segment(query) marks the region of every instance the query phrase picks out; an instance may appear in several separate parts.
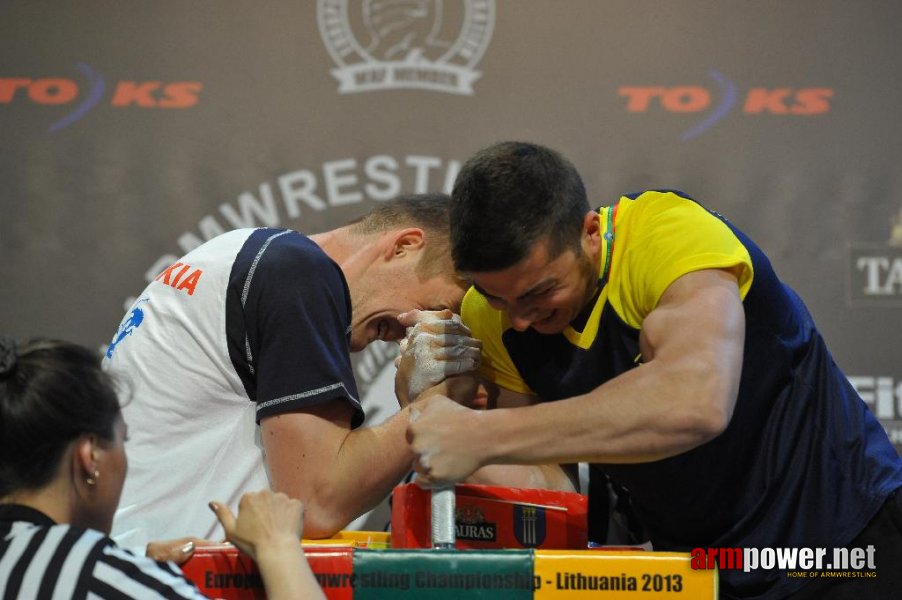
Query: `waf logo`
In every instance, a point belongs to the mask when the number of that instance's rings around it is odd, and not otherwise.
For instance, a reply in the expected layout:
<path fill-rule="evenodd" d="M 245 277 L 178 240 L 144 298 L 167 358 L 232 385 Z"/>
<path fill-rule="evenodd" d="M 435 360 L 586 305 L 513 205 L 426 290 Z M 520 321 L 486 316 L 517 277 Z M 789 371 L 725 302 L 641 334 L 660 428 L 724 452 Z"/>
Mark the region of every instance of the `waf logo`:
<path fill-rule="evenodd" d="M 701 117 L 680 136 L 683 141 L 699 136 L 736 109 L 747 115 L 770 115 L 815 116 L 828 113 L 834 92 L 831 88 L 817 87 L 803 88 L 781 87 L 753 87 L 744 90 L 715 70 L 709 73 L 714 86 L 686 85 L 666 87 L 660 86 L 623 86 L 618 89 L 618 94 L 626 99 L 626 111 L 633 113 L 644 113 L 658 110 L 670 113 L 697 114 Z"/>
<path fill-rule="evenodd" d="M 318 20 L 320 32 L 326 47 L 337 67 L 331 73 L 339 82 L 339 94 L 391 89 L 419 89 L 465 95 L 473 95 L 473 84 L 482 74 L 474 69 L 485 51 L 492 34 L 494 22 L 494 0 L 463 0 L 454 4 L 436 0 L 398 0 L 391 2 L 376 0 L 318 0 Z"/>
<path fill-rule="evenodd" d="M 0 77 L 0 104 L 27 103 L 38 105 L 55 106 L 63 105 L 73 107 L 67 114 L 49 126 L 49 132 L 59 131 L 82 118 L 95 107 L 104 104 L 117 108 L 172 109 L 185 109 L 197 105 L 203 84 L 197 81 L 125 80 L 108 83 L 103 75 L 85 63 L 77 63 L 76 67 L 83 77 L 76 79 L 52 76 L 36 77 Z"/>

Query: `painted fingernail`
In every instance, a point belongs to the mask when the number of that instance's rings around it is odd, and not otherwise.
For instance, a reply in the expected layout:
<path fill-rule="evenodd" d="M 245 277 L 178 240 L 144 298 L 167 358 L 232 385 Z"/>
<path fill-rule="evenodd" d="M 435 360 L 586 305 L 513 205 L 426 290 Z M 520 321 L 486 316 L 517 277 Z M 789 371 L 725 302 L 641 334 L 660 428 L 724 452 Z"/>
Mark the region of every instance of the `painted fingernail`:
<path fill-rule="evenodd" d="M 180 549 L 183 554 L 189 554 L 193 552 L 194 548 L 194 543 L 193 541 L 189 541 L 189 542 L 183 545 Z"/>

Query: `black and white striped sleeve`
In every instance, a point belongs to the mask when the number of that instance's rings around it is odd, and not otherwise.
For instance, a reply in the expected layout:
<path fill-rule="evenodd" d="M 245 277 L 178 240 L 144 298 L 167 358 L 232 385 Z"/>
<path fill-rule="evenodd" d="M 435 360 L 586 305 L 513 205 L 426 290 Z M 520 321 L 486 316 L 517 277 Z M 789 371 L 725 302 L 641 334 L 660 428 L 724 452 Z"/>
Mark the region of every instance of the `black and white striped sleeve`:
<path fill-rule="evenodd" d="M 119 547 L 110 539 L 97 531 L 80 529 L 62 525 L 43 527 L 28 523 L 16 522 L 0 544 L 0 598 L 43 598 L 62 599 L 94 597 L 131 599 L 137 598 L 187 599 L 204 598 L 198 589 L 171 563 L 159 563 L 143 556 L 139 556 Z"/>

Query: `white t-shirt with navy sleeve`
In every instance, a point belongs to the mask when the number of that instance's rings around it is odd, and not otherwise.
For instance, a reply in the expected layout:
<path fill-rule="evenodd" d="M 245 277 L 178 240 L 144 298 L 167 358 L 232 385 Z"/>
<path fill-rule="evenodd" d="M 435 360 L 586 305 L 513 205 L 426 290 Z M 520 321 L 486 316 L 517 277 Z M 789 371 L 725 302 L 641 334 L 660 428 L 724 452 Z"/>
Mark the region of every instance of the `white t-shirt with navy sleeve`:
<path fill-rule="evenodd" d="M 126 446 L 129 468 L 112 535 L 122 545 L 138 549 L 150 541 L 190 536 L 218 539 L 224 534 L 207 505 L 210 500 L 225 502 L 235 510 L 241 494 L 270 486 L 258 425 L 262 418 L 338 399 L 349 403 L 355 411 L 354 427 L 364 421 L 348 352 L 352 305 L 342 270 L 310 239 L 294 231 L 262 228 L 235 230 L 216 237 L 185 255 L 148 285 L 125 316 L 104 358 L 104 367 L 125 383 L 123 414 L 129 430 Z"/>

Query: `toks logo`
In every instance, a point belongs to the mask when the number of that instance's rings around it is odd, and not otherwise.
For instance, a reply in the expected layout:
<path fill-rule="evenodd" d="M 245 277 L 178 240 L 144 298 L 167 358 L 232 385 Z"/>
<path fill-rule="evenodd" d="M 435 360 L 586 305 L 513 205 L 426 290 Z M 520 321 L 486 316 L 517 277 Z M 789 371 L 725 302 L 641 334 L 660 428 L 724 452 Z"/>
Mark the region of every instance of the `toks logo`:
<path fill-rule="evenodd" d="M 0 104 L 10 104 L 14 102 L 28 102 L 41 105 L 75 105 L 72 110 L 48 128 L 51 133 L 67 127 L 85 116 L 90 110 L 99 105 L 107 90 L 107 84 L 103 76 L 85 63 L 77 63 L 77 67 L 86 80 L 85 92 L 74 79 L 51 77 L 34 78 L 18 77 L 0 77 Z M 175 109 L 189 108 L 197 104 L 202 87 L 202 83 L 195 81 L 165 82 L 160 81 L 118 81 L 111 88 L 110 105 L 114 107 L 129 107 Z"/>
<path fill-rule="evenodd" d="M 473 83 L 482 74 L 474 69 L 484 53 L 492 35 L 494 20 L 494 0 L 465 0 L 454 5 L 437 0 L 404 0 L 393 2 L 382 2 L 375 0 L 318 0 L 319 32 L 337 68 L 331 72 L 339 82 L 339 94 L 389 89 L 417 89 L 466 95 L 473 95 Z"/>
<path fill-rule="evenodd" d="M 720 98 L 714 106 L 710 90 L 700 86 L 676 86 L 672 87 L 650 86 L 623 86 L 618 89 L 618 94 L 627 98 L 626 111 L 636 113 L 642 113 L 659 108 L 671 113 L 706 113 L 703 118 L 683 133 L 681 139 L 685 141 L 700 135 L 722 119 L 741 102 L 741 109 L 744 114 L 753 115 L 763 114 L 809 116 L 827 113 L 830 109 L 830 100 L 835 92 L 829 88 L 750 88 L 741 98 L 738 86 L 716 71 L 710 71 L 710 75 L 717 86 Z"/>

